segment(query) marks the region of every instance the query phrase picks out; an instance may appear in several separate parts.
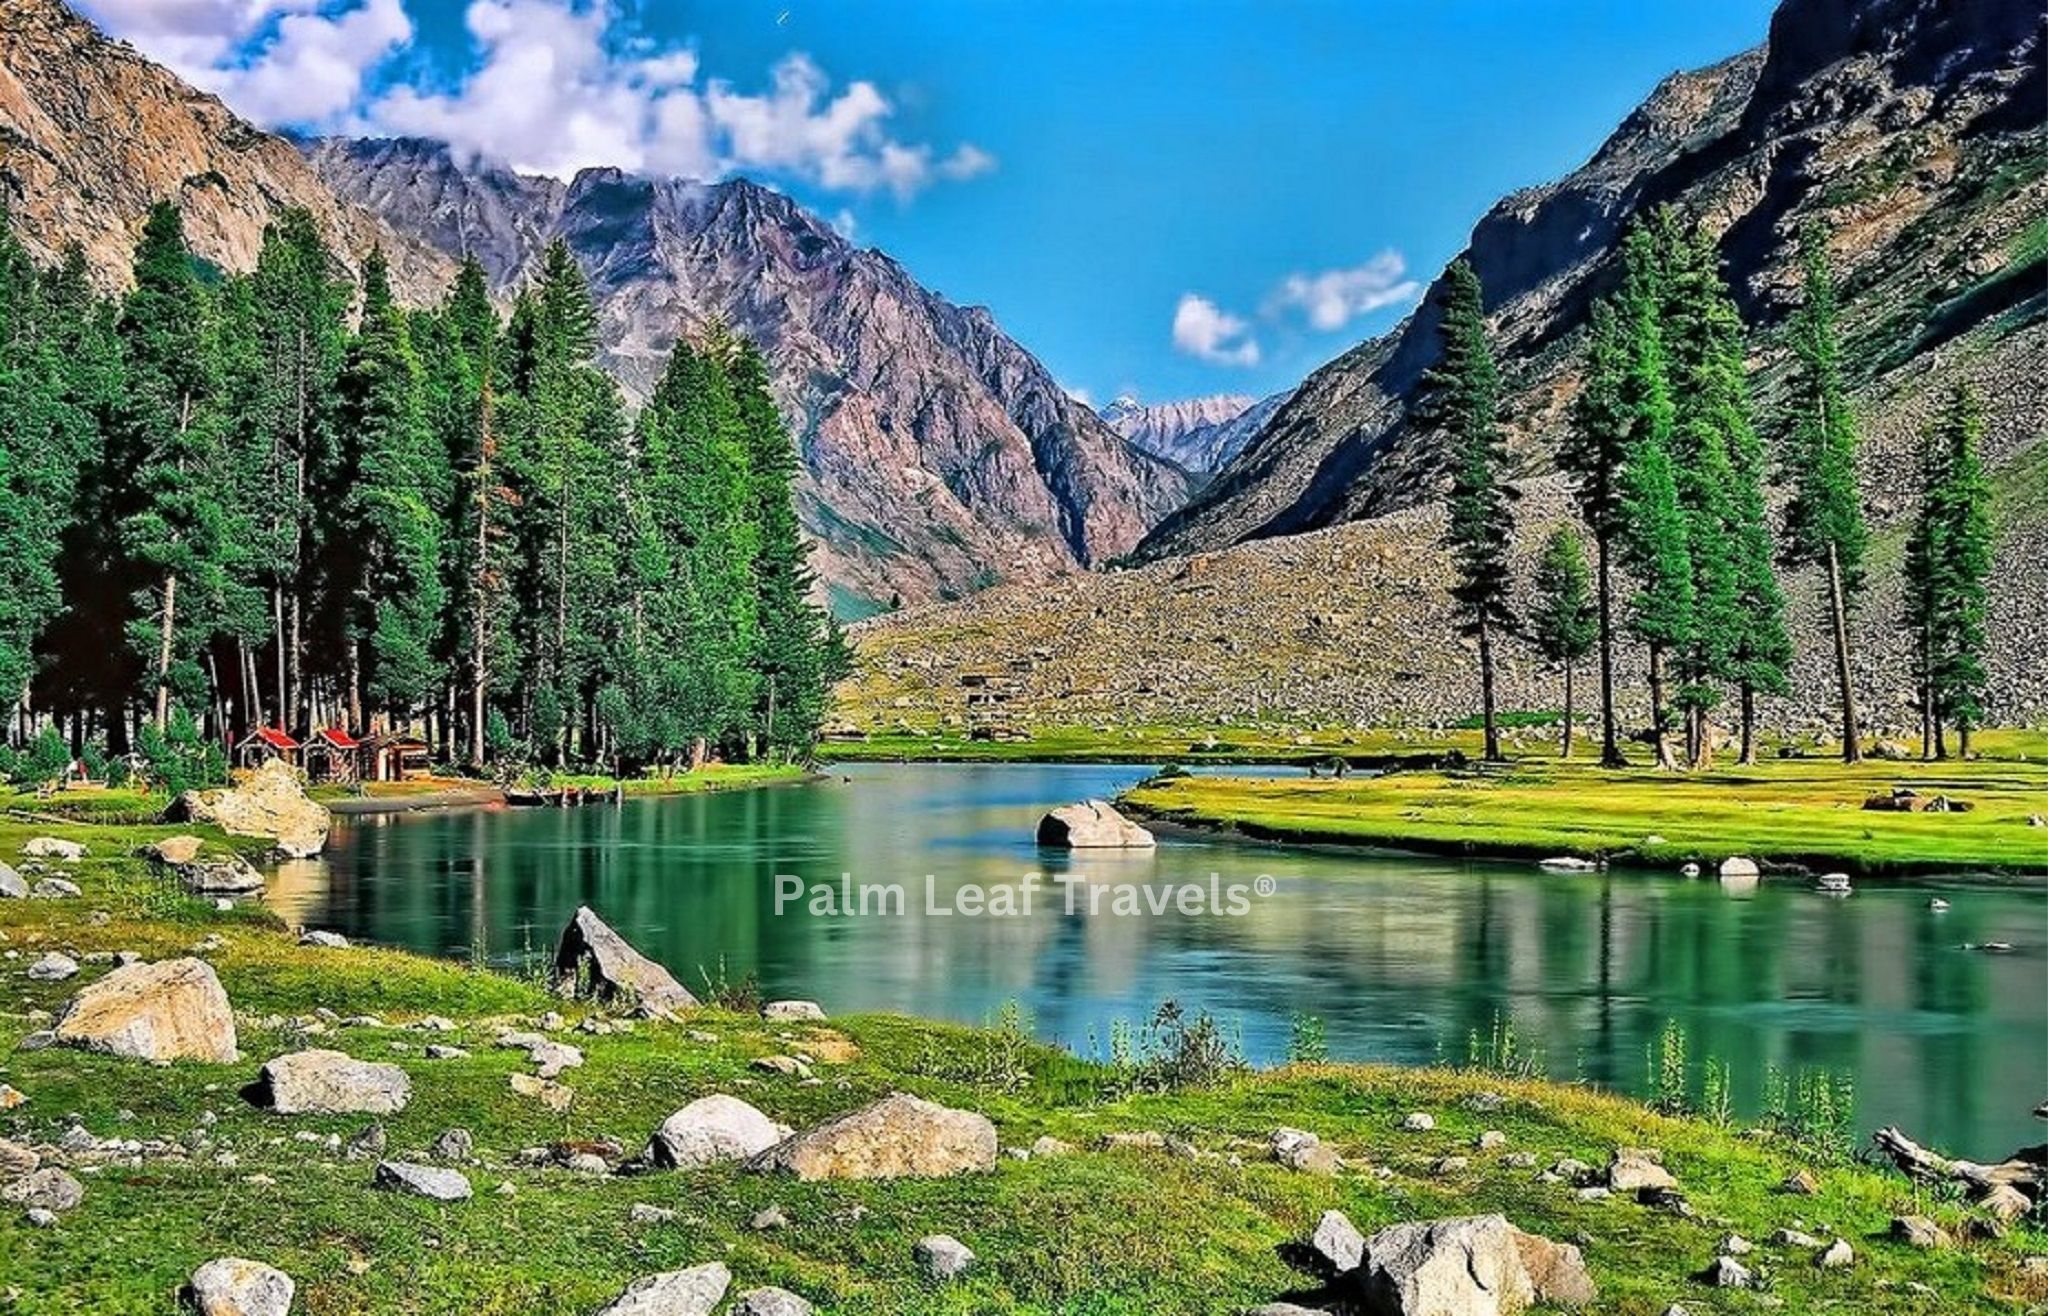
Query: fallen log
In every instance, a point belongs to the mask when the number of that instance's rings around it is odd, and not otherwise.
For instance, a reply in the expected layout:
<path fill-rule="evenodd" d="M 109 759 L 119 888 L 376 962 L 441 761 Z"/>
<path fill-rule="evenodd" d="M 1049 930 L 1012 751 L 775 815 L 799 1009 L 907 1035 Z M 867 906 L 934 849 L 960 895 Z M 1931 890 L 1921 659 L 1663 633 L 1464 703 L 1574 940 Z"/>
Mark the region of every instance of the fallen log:
<path fill-rule="evenodd" d="M 1984 1164 L 1946 1158 L 1915 1143 L 1897 1128 L 1888 1126 L 1873 1133 L 1873 1142 L 1899 1168 L 1910 1177 L 1933 1183 L 1953 1181 L 1964 1185 L 1978 1195 L 1988 1193 L 2001 1186 L 2013 1187 L 2038 1205 L 2048 1194 L 2048 1144 L 2021 1149 L 1999 1164 Z"/>

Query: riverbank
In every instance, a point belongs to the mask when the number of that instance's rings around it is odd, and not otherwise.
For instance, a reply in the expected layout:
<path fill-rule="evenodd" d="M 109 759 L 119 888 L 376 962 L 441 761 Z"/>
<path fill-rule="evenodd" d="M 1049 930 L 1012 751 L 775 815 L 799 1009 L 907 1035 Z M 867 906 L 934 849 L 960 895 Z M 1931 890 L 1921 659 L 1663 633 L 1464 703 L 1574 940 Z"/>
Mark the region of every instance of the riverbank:
<path fill-rule="evenodd" d="M 1310 766 L 1342 759 L 1354 767 L 1427 766 L 1449 755 L 1477 753 L 1480 743 L 1477 733 L 1388 730 L 1297 729 L 1281 726 L 1170 725 L 1069 726 L 1045 725 L 1012 735 L 975 734 L 957 727 L 885 731 L 829 740 L 820 746 L 819 757 L 828 762 L 1059 762 L 1129 764 L 1194 764 Z"/>
<path fill-rule="evenodd" d="M 799 765 L 776 763 L 752 764 L 712 763 L 694 771 L 622 780 L 595 774 L 557 774 L 546 779 L 549 789 L 572 788 L 607 796 L 622 789 L 626 796 L 654 798 L 689 795 L 799 783 L 814 775 Z M 355 787 L 315 786 L 311 796 L 340 816 L 384 815 L 447 808 L 487 807 L 506 803 L 506 792 L 496 785 L 463 778 L 422 778 L 402 782 L 370 783 Z"/>
<path fill-rule="evenodd" d="M 1568 856 L 1673 869 L 1689 861 L 1709 865 L 1744 855 L 1764 864 L 1866 874 L 1967 873 L 2020 876 L 2048 874 L 2048 827 L 2033 822 L 2048 811 L 2048 761 L 2014 758 L 1935 763 L 1875 761 L 1853 766 L 1820 759 L 1785 759 L 1694 774 L 1602 770 L 1589 762 L 1531 756 L 1495 771 L 1407 771 L 1369 778 L 1261 779 L 1221 776 L 1155 777 L 1123 797 L 1133 812 L 1164 823 L 1288 843 L 1379 847 L 1429 853 L 1531 859 Z M 1899 789 L 1956 802 L 1967 812 L 1888 812 L 1863 807 Z"/>
<path fill-rule="evenodd" d="M 0 1247 L 19 1309 L 154 1313 L 197 1265 L 222 1254 L 266 1261 L 297 1279 L 302 1310 L 329 1312 L 592 1311 L 637 1276 L 719 1260 L 741 1288 L 779 1284 L 829 1312 L 1235 1313 L 1302 1284 L 1274 1251 L 1339 1208 L 1367 1232 L 1392 1222 L 1500 1211 L 1525 1230 L 1583 1243 L 1602 1311 L 1751 1312 L 1755 1297 L 1696 1281 L 1731 1230 L 1758 1245 L 1740 1260 L 1793 1310 L 1972 1312 L 2048 1297 L 2048 1276 L 2024 1265 L 2048 1240 L 2025 1224 L 2000 1239 L 1972 1237 L 1973 1210 L 1916 1192 L 1899 1176 L 1841 1162 L 1818 1142 L 1661 1115 L 1621 1098 L 1493 1073 L 1302 1065 L 1261 1073 L 1229 1073 L 1201 1046 L 1165 1047 L 1122 1066 L 1086 1062 L 1028 1041 L 1017 1028 L 967 1029 L 892 1017 L 766 1023 L 739 997 L 670 1022 L 620 1019 L 556 999 L 537 982 L 390 951 L 302 945 L 255 906 L 219 910 L 158 878 L 131 851 L 172 829 L 73 826 L 60 833 L 91 851 L 64 868 L 83 893 L 74 899 L 0 900 L 9 1004 L 0 1017 L 0 1080 L 26 1099 L 0 1113 L 0 1132 L 83 1184 L 83 1202 L 39 1229 L 14 1205 L 0 1211 Z M 991 1172 L 936 1179 L 810 1182 L 723 1165 L 629 1177 L 616 1171 L 669 1113 L 697 1096 L 727 1092 L 802 1130 L 896 1089 L 988 1116 L 1009 1148 L 1057 1138 L 1070 1152 L 1000 1159 Z M 164 1066 L 22 1043 L 119 952 L 205 958 L 235 1006 L 242 1061 Z M 370 1117 L 266 1113 L 237 1094 L 265 1060 L 312 1046 L 398 1066 L 411 1081 L 410 1103 L 377 1121 L 390 1159 L 436 1161 L 469 1177 L 476 1198 L 445 1205 L 371 1188 L 373 1163 L 349 1150 Z M 1681 1187 L 1688 1215 L 1582 1190 L 1544 1171 L 1568 1157 L 1602 1168 L 1617 1147 L 1653 1145 Z M 562 1111 L 513 1087 L 533 1066 L 493 1039 L 509 1023 L 576 1047 L 583 1061 L 554 1080 L 570 1094 Z M 979 1257 L 961 1279 L 936 1283 L 913 1260 L 912 1243 L 935 1232 L 955 1235 Z M 1274 1162 L 1267 1141 L 1283 1125 L 1317 1133 L 1343 1160 L 1304 1171 Z M 1930 1214 L 1952 1242 L 1923 1252 L 1888 1237 L 1896 1214 Z M 1824 1271 L 1804 1242 L 1769 1243 L 1780 1228 L 1849 1241 L 1854 1264 Z M 29 977 L 23 968 L 53 950 L 82 966 L 62 982 Z M 37 829 L 0 820 L 0 850 L 13 864 Z M 805 1056 L 821 1082 L 763 1067 L 768 1056 Z M 1817 1195 L 1788 1197 L 1777 1186 L 1801 1169 L 1817 1173 Z M 448 1152 L 447 1129 L 467 1130 L 469 1151 Z M 1433 1129 L 1404 1129 L 1413 1112 L 1429 1113 Z"/>

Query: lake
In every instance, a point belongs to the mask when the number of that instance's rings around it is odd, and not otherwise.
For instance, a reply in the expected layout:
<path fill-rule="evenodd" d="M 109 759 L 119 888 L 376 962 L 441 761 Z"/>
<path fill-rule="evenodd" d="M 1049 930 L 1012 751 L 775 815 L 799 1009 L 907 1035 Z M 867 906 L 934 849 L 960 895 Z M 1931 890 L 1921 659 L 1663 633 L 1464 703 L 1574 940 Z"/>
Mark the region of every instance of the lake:
<path fill-rule="evenodd" d="M 1867 887 L 1838 900 L 1786 881 L 1735 894 L 1717 883 L 1631 873 L 1554 875 L 1529 866 L 1286 849 L 1235 841 L 1166 837 L 1155 853 L 1048 853 L 1032 844 L 1034 821 L 1052 804 L 1114 794 L 1146 773 L 1133 765 L 853 765 L 823 783 L 570 810 L 486 810 L 340 819 L 328 856 L 280 872 L 269 898 L 290 921 L 430 953 L 511 963 L 549 950 L 568 915 L 585 902 L 695 989 L 707 972 L 756 977 L 769 995 L 815 998 L 833 1013 L 884 1010 L 984 1023 L 1014 1000 L 1042 1035 L 1086 1054 L 1104 1052 L 1113 1026 L 1142 1024 L 1165 998 L 1218 1016 L 1254 1063 L 1284 1060 L 1297 1015 L 1321 1019 L 1332 1058 L 1406 1063 L 1461 1062 L 1504 1024 L 1549 1073 L 1644 1094 L 1650 1044 L 1676 1022 L 1693 1057 L 1728 1061 L 1737 1110 L 1755 1111 L 1770 1073 L 1823 1068 L 1853 1079 L 1860 1131 L 1890 1122 L 1955 1154 L 1992 1158 L 2041 1139 L 2030 1111 L 2048 1095 L 2048 891 L 1931 882 Z M 860 886 L 902 888 L 901 910 L 877 894 L 865 916 L 813 914 L 814 886 L 839 887 L 844 873 L 857 905 Z M 1001 916 L 960 912 L 976 899 L 1017 909 Z M 1149 894 L 1167 898 L 1164 913 L 1128 911 Z M 1960 949 L 1994 940 L 2014 943 L 2010 955 Z M 1028 914 L 1021 909 L 1026 875 L 1038 873 Z M 1936 890 L 1953 904 L 1945 914 L 1927 908 Z"/>

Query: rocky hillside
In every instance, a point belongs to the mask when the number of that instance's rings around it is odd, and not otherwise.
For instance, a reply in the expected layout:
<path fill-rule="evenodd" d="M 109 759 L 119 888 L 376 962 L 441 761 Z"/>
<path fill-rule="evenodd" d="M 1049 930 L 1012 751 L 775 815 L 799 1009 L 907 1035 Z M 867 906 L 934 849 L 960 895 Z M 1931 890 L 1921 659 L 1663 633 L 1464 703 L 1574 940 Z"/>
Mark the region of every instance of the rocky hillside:
<path fill-rule="evenodd" d="M 1285 395 L 1280 395 L 1260 401 L 1246 395 L 1227 394 L 1148 405 L 1129 395 L 1118 397 L 1097 413 L 1113 430 L 1145 450 L 1195 472 L 1210 472 L 1224 465 L 1254 435 Z"/>
<path fill-rule="evenodd" d="M 1845 329 L 1861 361 L 1868 485 L 1880 499 L 1933 394 L 1964 374 L 1981 380 L 1997 433 L 1989 456 L 2002 467 L 2021 460 L 2042 432 L 2041 364 L 2047 356 L 2048 129 L 2044 129 L 2043 14 L 2035 5 L 1924 0 L 1785 0 L 1763 46 L 1711 67 L 1667 79 L 1580 169 L 1555 184 L 1507 196 L 1478 223 L 1464 254 L 1480 275 L 1511 392 L 1511 427 L 1529 468 L 1543 468 L 1575 383 L 1578 340 L 1591 300 L 1616 282 L 1618 237 L 1641 209 L 1669 201 L 1719 234 L 1726 272 L 1757 334 L 1764 402 L 1780 358 L 1774 334 L 1796 297 L 1796 232 L 1809 220 L 1828 227 L 1845 300 Z M 1435 351 L 1441 282 L 1407 322 L 1319 370 L 1202 495 L 1156 530 L 1140 552 L 1155 557 L 1314 528 L 1424 501 L 1437 486 L 1438 454 L 1407 427 L 1406 408 Z"/>
<path fill-rule="evenodd" d="M 228 269 L 246 270 L 254 264 L 265 226 L 283 208 L 301 206 L 313 212 L 329 242 L 351 262 L 380 243 L 392 260 L 400 293 L 422 299 L 444 286 L 454 267 L 439 251 L 406 239 L 358 207 L 336 200 L 289 143 L 253 128 L 214 97 L 198 92 L 124 43 L 111 41 L 56 0 L 5 0 L 0 5 L 0 193 L 12 213 L 14 226 L 32 253 L 49 262 L 74 242 L 110 286 L 123 281 L 147 210 L 156 200 L 171 199 L 183 209 L 187 235 L 197 253 Z"/>
<path fill-rule="evenodd" d="M 554 238 L 566 239 L 591 277 L 608 360 L 631 390 L 649 390 L 676 335 L 718 319 L 754 338 L 766 352 L 804 459 L 799 499 L 804 522 L 821 547 L 813 559 L 842 614 L 863 615 L 893 602 L 951 598 L 999 581 L 1042 581 L 1124 553 L 1189 493 L 1185 472 L 1134 447 L 1063 390 L 983 309 L 958 307 L 924 289 L 888 255 L 856 247 L 788 197 L 741 179 L 710 185 L 587 169 L 567 184 L 461 161 L 433 142 L 331 140 L 309 145 L 309 161 L 334 192 L 445 253 L 474 252 L 502 291 L 516 285 Z"/>

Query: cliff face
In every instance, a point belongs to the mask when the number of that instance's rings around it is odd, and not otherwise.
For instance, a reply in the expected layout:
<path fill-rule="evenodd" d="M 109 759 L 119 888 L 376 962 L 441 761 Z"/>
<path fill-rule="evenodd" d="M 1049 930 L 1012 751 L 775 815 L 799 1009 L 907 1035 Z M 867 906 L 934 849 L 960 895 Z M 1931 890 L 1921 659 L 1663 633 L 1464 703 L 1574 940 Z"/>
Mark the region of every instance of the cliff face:
<path fill-rule="evenodd" d="M 567 184 L 459 161 L 425 141 L 333 141 L 310 145 L 308 159 L 337 195 L 373 210 L 394 227 L 451 255 L 473 251 L 501 290 L 515 286 L 556 236 L 568 242 L 592 280 L 608 362 L 632 392 L 650 389 L 676 336 L 720 319 L 762 345 L 803 456 L 799 508 L 820 549 L 813 559 L 841 613 L 859 614 L 881 605 L 955 597 L 999 580 L 1041 580 L 1128 552 L 1190 489 L 1186 473 L 1133 447 L 1060 389 L 1040 363 L 1005 334 L 985 310 L 955 306 L 918 285 L 898 264 L 878 251 L 858 249 L 785 196 L 741 179 L 710 185 L 588 169 Z"/>
<path fill-rule="evenodd" d="M 2011 464 L 2042 432 L 2038 368 L 2045 357 L 2041 216 L 2048 208 L 2048 131 L 2044 131 L 2043 16 L 2034 5 L 1926 0 L 1787 0 L 1775 14 L 1766 45 L 1706 69 L 1668 78 L 1583 167 L 1553 185 L 1504 197 L 1476 226 L 1464 254 L 1480 275 L 1509 391 L 1509 428 L 1531 474 L 1543 470 L 1575 384 L 1579 337 L 1592 300 L 1617 282 L 1617 242 L 1633 215 L 1668 201 L 1718 235 L 1729 281 L 1754 326 L 1766 410 L 1780 357 L 1774 334 L 1796 297 L 1796 233 L 1810 219 L 1827 227 L 1844 297 L 1844 331 L 1869 367 L 1858 381 L 1873 493 L 1918 427 L 1929 397 L 1957 377 L 1978 379 L 1993 419 L 1992 462 Z M 1436 355 L 1441 280 L 1407 322 L 1318 370 L 1196 500 L 1163 523 L 1140 550 L 1143 557 L 1209 549 L 1255 537 L 1300 531 L 1424 502 L 1439 486 L 1439 456 L 1405 416 L 1422 371 Z"/>
<path fill-rule="evenodd" d="M 265 227 L 281 209 L 297 206 L 311 210 L 329 243 L 351 264 L 380 243 L 393 262 L 394 283 L 405 296 L 423 299 L 445 285 L 454 268 L 442 253 L 398 235 L 366 211 L 337 201 L 289 143 L 251 127 L 214 97 L 198 92 L 127 45 L 111 41 L 56 0 L 0 0 L 0 185 L 23 243 L 41 260 L 54 261 L 74 242 L 109 287 L 123 283 L 148 207 L 167 198 L 182 207 L 188 238 L 198 254 L 229 270 L 253 268 Z"/>

